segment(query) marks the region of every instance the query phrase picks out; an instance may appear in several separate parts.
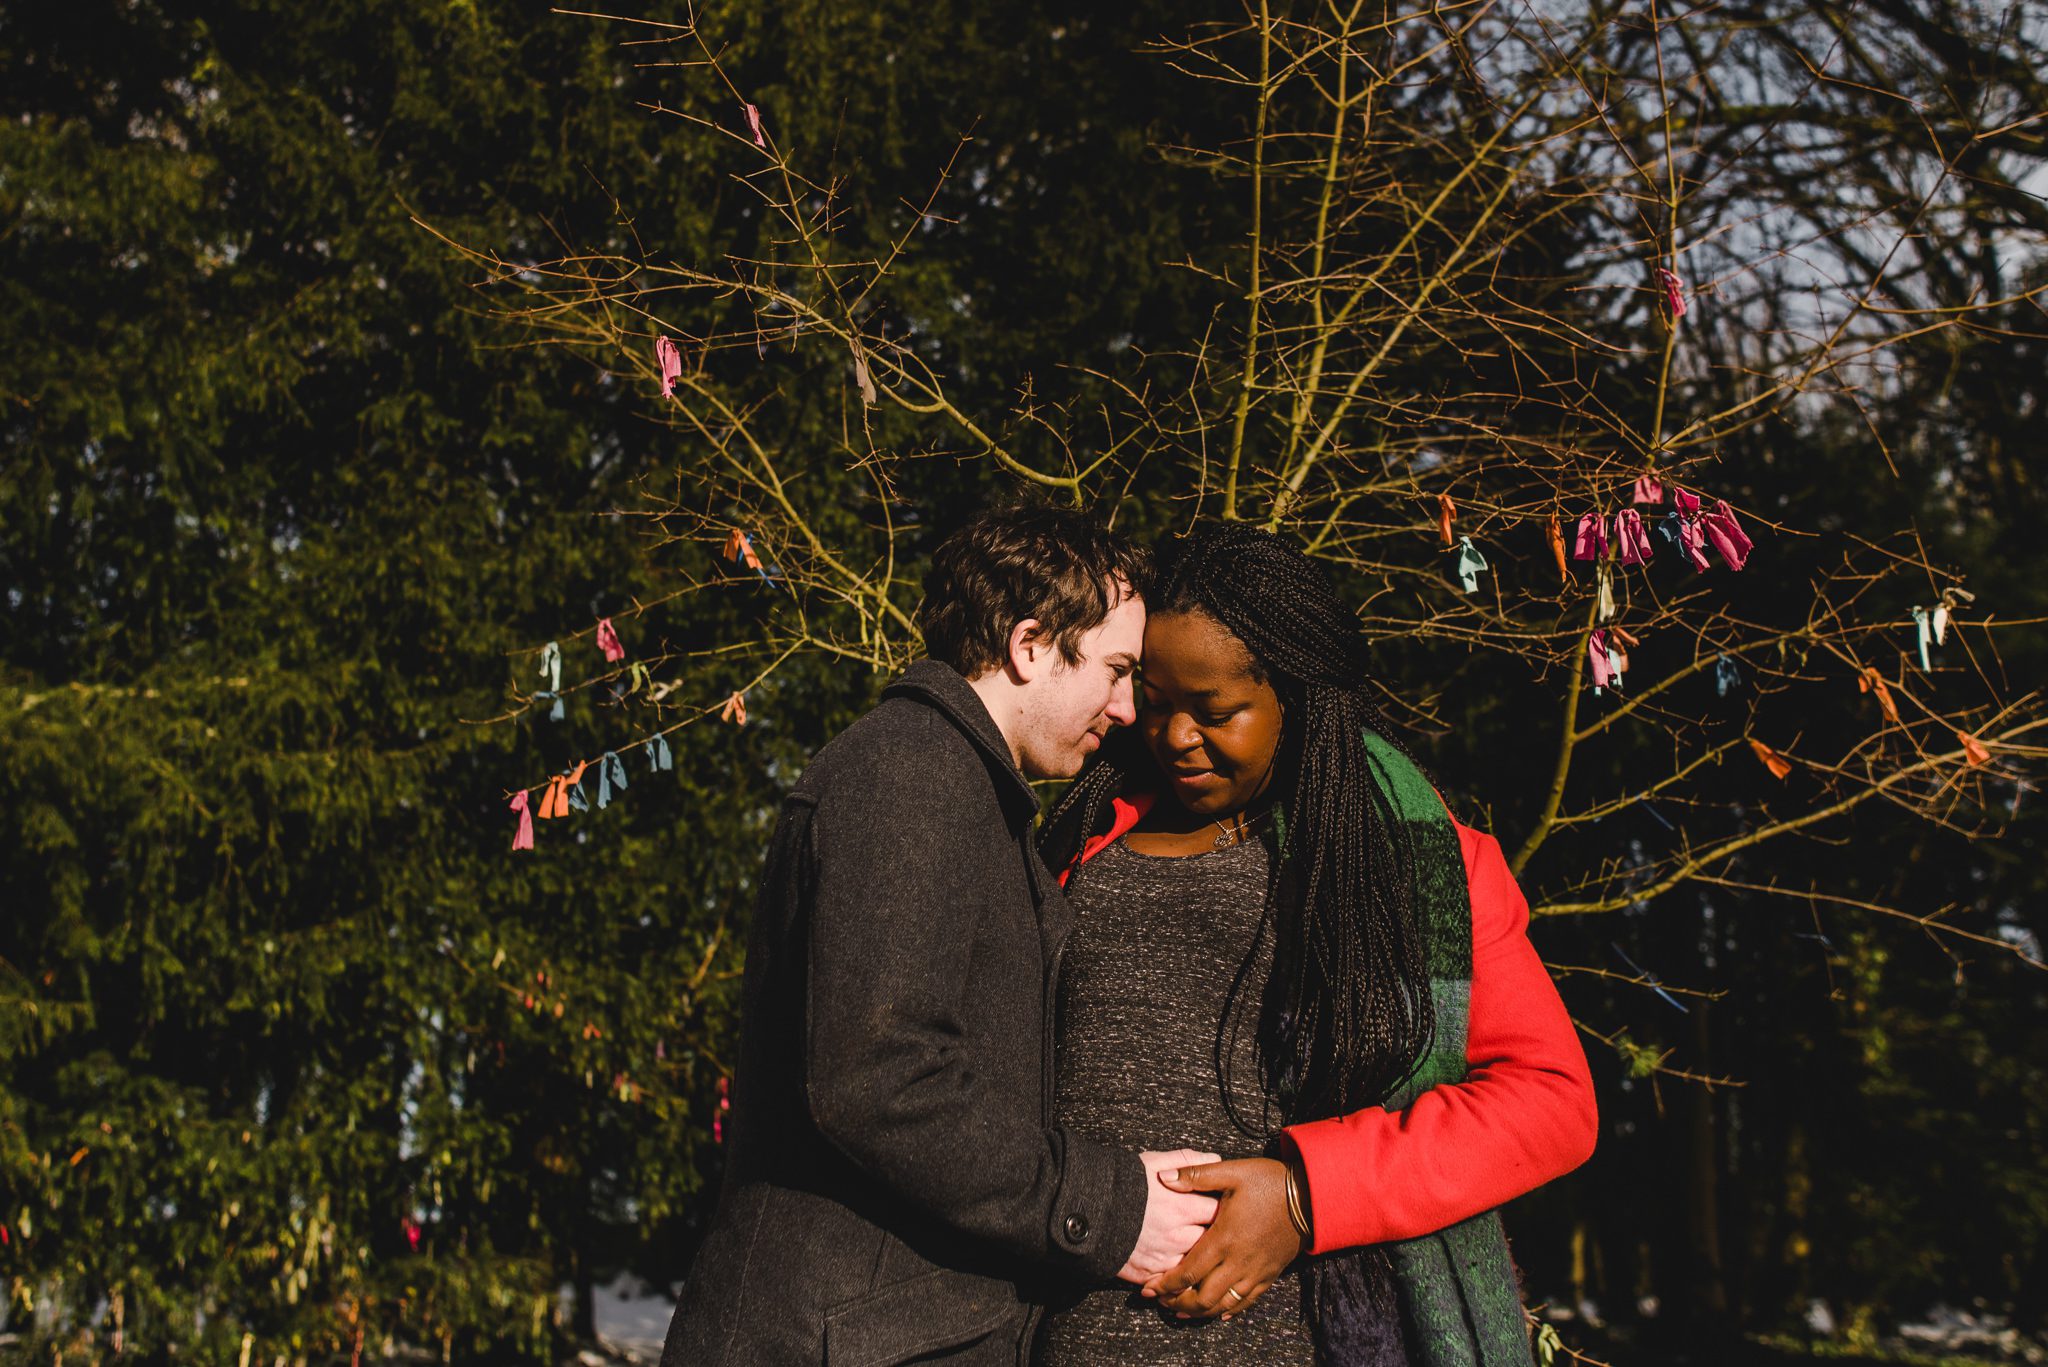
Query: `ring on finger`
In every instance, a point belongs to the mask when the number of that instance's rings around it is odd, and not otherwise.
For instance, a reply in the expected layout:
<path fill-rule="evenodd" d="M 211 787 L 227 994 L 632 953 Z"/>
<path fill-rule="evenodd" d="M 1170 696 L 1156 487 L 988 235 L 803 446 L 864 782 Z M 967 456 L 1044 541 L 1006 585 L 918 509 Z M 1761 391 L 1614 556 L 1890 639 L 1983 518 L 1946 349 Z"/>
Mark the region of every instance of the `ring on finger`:
<path fill-rule="evenodd" d="M 1245 1298 L 1240 1292 L 1234 1288 L 1226 1288 L 1225 1294 L 1231 1298 L 1234 1303 L 1242 1303 Z"/>

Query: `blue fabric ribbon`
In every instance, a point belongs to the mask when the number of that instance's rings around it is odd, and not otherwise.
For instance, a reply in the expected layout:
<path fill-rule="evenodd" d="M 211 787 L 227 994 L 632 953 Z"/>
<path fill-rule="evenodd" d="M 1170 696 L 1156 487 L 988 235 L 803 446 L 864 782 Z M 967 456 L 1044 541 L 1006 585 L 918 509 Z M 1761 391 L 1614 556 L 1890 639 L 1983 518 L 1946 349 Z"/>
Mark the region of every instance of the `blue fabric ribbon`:
<path fill-rule="evenodd" d="M 1611 948 L 1652 990 L 1668 1004 L 1685 1014 L 1689 1014 L 1689 1009 L 1666 990 L 1657 976 L 1639 966 L 1617 943 L 1610 941 Z"/>
<path fill-rule="evenodd" d="M 645 752 L 650 768 L 650 772 L 671 771 L 673 767 L 670 746 L 663 735 L 657 735 L 645 742 Z"/>
<path fill-rule="evenodd" d="M 606 808 L 612 799 L 614 783 L 622 793 L 629 787 L 625 766 L 616 752 L 607 751 L 601 758 L 599 764 L 599 785 L 597 803 L 600 810 Z"/>
<path fill-rule="evenodd" d="M 1729 656 L 1724 653 L 1717 657 L 1715 672 L 1717 696 L 1726 697 L 1730 691 L 1740 686 L 1741 682 L 1740 672 L 1735 663 Z"/>

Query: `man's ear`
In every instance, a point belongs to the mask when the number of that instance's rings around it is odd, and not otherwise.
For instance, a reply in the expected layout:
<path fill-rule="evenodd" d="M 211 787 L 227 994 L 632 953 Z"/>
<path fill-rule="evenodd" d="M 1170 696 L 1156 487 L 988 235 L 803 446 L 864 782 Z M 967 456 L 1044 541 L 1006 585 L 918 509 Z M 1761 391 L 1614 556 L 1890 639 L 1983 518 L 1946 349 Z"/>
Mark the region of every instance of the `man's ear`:
<path fill-rule="evenodd" d="M 1028 683 L 1046 669 L 1050 654 L 1050 644 L 1041 637 L 1039 619 L 1029 618 L 1020 620 L 1012 628 L 1008 639 L 1006 653 L 1006 668 L 1013 681 L 1019 684 Z"/>

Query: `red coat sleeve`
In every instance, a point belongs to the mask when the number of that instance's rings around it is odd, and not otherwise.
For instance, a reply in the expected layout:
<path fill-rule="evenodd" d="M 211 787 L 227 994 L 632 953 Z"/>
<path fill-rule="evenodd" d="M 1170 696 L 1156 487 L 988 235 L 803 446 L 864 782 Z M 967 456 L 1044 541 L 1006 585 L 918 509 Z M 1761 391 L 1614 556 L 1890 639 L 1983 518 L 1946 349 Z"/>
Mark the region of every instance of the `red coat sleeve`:
<path fill-rule="evenodd" d="M 1494 839 L 1460 825 L 1460 836 L 1470 889 L 1474 942 L 1466 1081 L 1427 1090 L 1402 1112 L 1375 1108 L 1288 1128 L 1303 1160 L 1313 1212 L 1316 1253 L 1428 1234 L 1518 1197 L 1580 1165 L 1591 1155 L 1597 1135 L 1597 1113 L 1585 1054 L 1549 975 L 1526 936 L 1529 910 Z"/>

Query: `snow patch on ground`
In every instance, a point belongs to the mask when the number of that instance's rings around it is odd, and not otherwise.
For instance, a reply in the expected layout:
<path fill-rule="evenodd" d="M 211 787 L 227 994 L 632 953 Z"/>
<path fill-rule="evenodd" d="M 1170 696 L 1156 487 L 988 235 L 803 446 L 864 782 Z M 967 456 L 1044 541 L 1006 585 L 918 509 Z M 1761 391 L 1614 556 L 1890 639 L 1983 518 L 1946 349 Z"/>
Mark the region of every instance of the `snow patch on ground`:
<path fill-rule="evenodd" d="M 676 1301 L 668 1286 L 657 1284 L 651 1285 L 627 1272 L 595 1287 L 593 1293 L 595 1324 L 601 1344 L 613 1355 L 609 1358 L 587 1351 L 578 1356 L 579 1363 L 594 1367 L 609 1363 L 657 1364 Z M 565 1304 L 574 1297 L 571 1287 L 560 1288 Z"/>
<path fill-rule="evenodd" d="M 2024 1335 L 2004 1317 L 1992 1313 L 1963 1310 L 1937 1304 L 1921 1322 L 1900 1324 L 1898 1336 L 1914 1349 L 1971 1354 L 1993 1353 L 2005 1360 L 2030 1364 L 2048 1364 L 2048 1346 Z"/>

